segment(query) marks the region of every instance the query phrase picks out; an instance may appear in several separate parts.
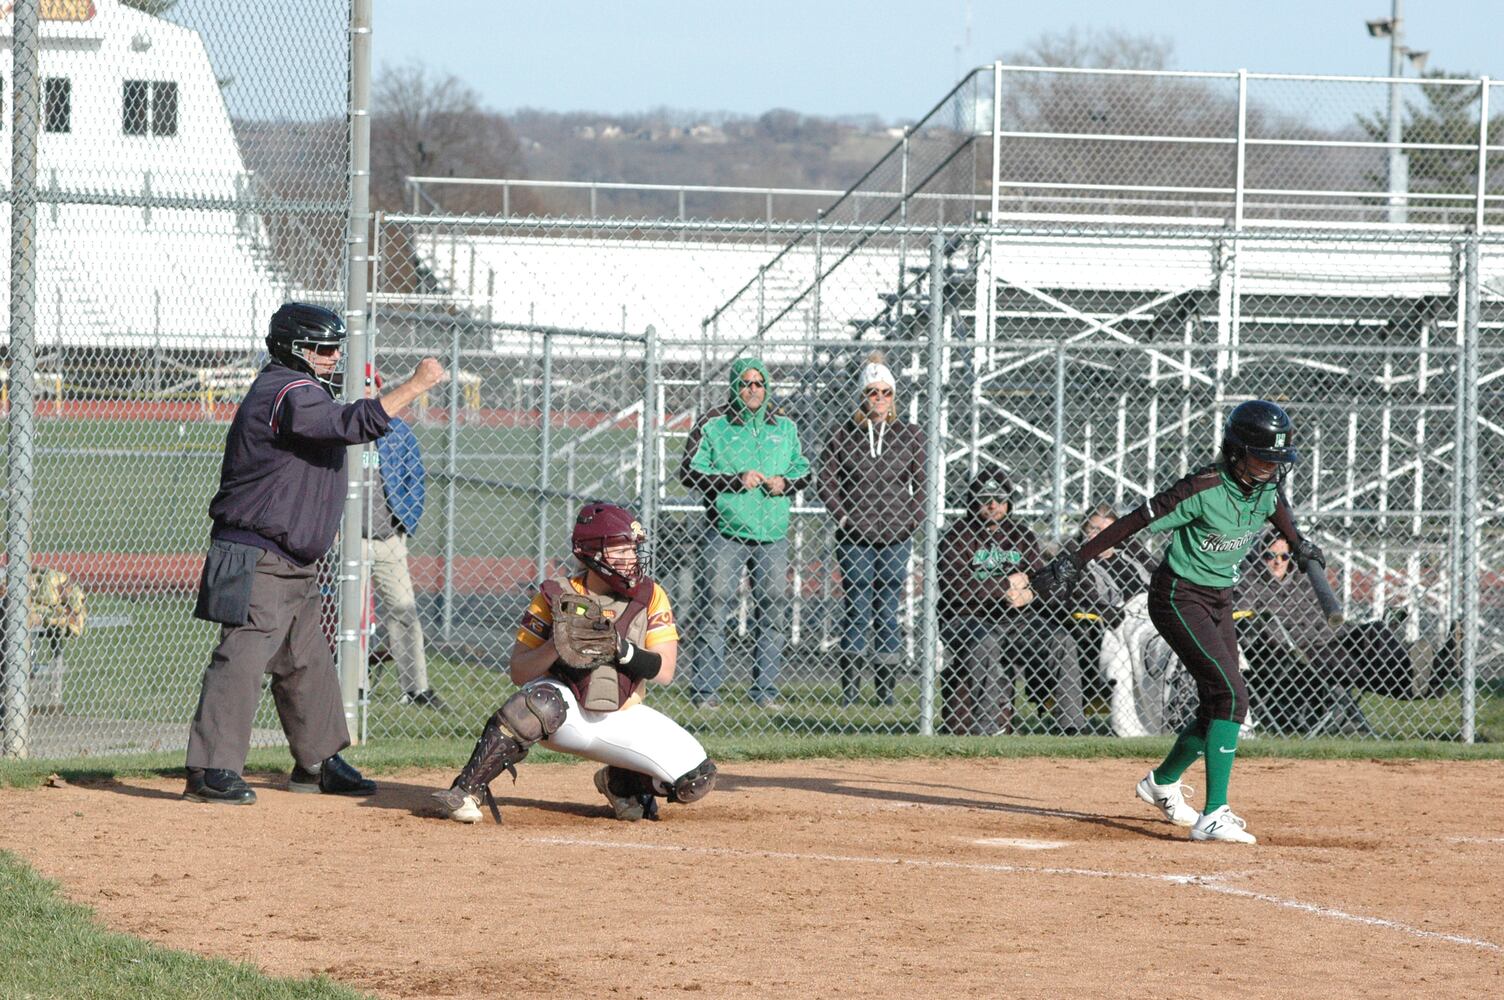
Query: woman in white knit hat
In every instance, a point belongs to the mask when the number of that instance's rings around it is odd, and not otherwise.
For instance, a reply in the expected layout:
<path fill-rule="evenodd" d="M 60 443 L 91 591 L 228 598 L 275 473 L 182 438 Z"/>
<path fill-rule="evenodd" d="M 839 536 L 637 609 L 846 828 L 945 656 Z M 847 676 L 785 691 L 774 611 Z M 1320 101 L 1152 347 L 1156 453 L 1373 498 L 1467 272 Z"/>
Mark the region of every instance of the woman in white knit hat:
<path fill-rule="evenodd" d="M 839 423 L 826 443 L 818 475 L 818 492 L 835 522 L 836 555 L 843 586 L 843 624 L 840 652 L 843 704 L 854 705 L 861 695 L 864 661 L 871 657 L 877 700 L 894 705 L 896 679 L 903 660 L 898 608 L 915 532 L 923 519 L 926 478 L 926 445 L 920 428 L 899 419 L 896 379 L 880 353 L 873 353 L 860 371 L 861 400 L 852 417 Z"/>

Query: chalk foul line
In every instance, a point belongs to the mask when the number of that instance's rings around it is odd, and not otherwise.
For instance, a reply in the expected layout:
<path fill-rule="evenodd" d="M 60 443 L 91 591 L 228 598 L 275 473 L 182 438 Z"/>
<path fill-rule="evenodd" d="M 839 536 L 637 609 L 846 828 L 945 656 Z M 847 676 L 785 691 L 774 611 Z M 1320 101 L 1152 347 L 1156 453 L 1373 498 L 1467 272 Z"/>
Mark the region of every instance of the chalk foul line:
<path fill-rule="evenodd" d="M 902 868 L 1029 874 L 1145 881 L 1196 888 L 1260 902 L 1332 920 L 1386 929 L 1416 938 L 1455 944 L 1495 953 L 1504 952 L 1504 946 L 1484 939 L 1423 929 L 1394 920 L 1351 913 L 1334 907 L 1262 893 L 1225 884 L 1226 879 L 1247 876 L 1248 871 L 1198 874 L 1171 874 L 999 863 L 796 852 L 626 842 L 562 837 L 533 837 L 528 842 L 544 845 L 644 852 L 693 854 L 718 857 L 868 865 Z"/>

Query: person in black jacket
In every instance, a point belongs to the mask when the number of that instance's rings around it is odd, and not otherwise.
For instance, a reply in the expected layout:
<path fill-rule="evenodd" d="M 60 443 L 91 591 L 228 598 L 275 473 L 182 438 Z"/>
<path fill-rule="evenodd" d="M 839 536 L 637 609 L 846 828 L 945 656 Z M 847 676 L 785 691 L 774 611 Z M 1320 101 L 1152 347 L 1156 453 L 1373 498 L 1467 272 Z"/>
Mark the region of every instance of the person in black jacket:
<path fill-rule="evenodd" d="M 940 633 L 948 655 L 941 683 L 941 731 L 950 734 L 994 735 L 1012 731 L 1013 691 L 1020 666 L 1031 658 L 1038 645 L 1034 625 L 1039 616 L 1028 606 L 1036 599 L 1027 575 L 1044 561 L 1035 533 L 1011 517 L 1012 483 L 1000 468 L 983 467 L 968 485 L 967 514 L 949 525 L 941 539 L 938 568 Z"/>
<path fill-rule="evenodd" d="M 843 588 L 843 626 L 840 647 L 840 669 L 844 706 L 853 706 L 861 695 L 861 664 L 871 645 L 875 694 L 885 705 L 894 705 L 896 678 L 902 659 L 898 610 L 916 529 L 923 519 L 927 477 L 925 440 L 920 428 L 897 417 L 894 376 L 879 354 L 873 354 L 862 370 L 862 402 L 852 418 L 837 426 L 824 447 L 818 478 L 818 491 L 835 524 L 836 557 Z"/>
<path fill-rule="evenodd" d="M 300 792 L 366 795 L 376 788 L 338 755 L 350 742 L 330 648 L 321 629 L 317 561 L 329 550 L 338 528 L 346 489 L 345 447 L 374 441 L 388 431 L 390 417 L 449 376 L 437 360 L 425 357 L 409 380 L 380 397 L 342 405 L 332 398 L 333 381 L 346 334 L 341 315 L 319 306 L 287 302 L 272 316 L 266 341 L 270 359 L 242 400 L 227 435 L 219 488 L 210 505 L 211 543 L 201 577 L 195 617 L 223 625 L 205 675 L 188 742 L 185 800 L 250 805 L 256 796 L 241 778 L 264 674 L 272 674 L 271 691 L 295 762 L 289 789 Z"/>

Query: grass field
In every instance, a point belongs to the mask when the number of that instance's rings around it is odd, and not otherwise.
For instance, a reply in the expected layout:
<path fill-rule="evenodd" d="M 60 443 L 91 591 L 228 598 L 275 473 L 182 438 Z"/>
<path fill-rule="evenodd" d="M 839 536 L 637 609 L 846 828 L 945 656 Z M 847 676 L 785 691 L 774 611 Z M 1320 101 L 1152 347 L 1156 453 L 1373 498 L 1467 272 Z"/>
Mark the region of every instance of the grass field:
<path fill-rule="evenodd" d="M 91 599 L 91 614 L 130 622 L 122 627 L 89 630 L 66 644 L 65 698 L 70 715 L 188 724 L 196 702 L 201 674 L 215 640 L 216 627 L 191 618 L 191 601 L 184 595 L 96 596 Z M 918 733 L 918 685 L 914 681 L 901 686 L 899 704 L 893 708 L 865 705 L 843 710 L 838 686 L 832 681 L 820 683 L 795 681 L 784 688 L 785 710 L 768 713 L 750 706 L 742 689 L 728 686 L 722 708 L 710 714 L 692 706 L 684 682 L 652 691 L 652 704 L 705 738 L 738 737 L 759 731 L 782 737 L 901 735 Z M 468 738 L 513 689 L 503 673 L 493 666 L 505 651 L 493 650 L 486 664 L 429 649 L 430 680 L 450 704 L 445 714 L 397 703 L 401 693 L 389 667 L 379 675 L 368 701 L 369 732 L 375 740 Z M 1395 739 L 1423 736 L 1455 740 L 1461 716 L 1460 695 L 1454 691 L 1436 699 L 1400 700 L 1369 693 L 1360 695 L 1363 712 L 1380 737 Z M 1480 687 L 1476 739 L 1504 744 L 1504 682 L 1495 681 Z M 1044 726 L 1032 703 L 1019 701 L 1017 722 L 1024 732 Z M 256 725 L 275 730 L 279 725 L 269 697 L 264 697 Z M 1106 732 L 1105 706 L 1098 700 L 1096 722 Z M 1265 739 L 1269 742 L 1300 744 L 1317 741 Z"/>
<path fill-rule="evenodd" d="M 357 1000 L 363 995 L 322 978 L 295 980 L 269 978 L 252 965 L 205 958 L 152 945 L 136 938 L 102 929 L 88 909 L 62 900 L 57 885 L 43 879 L 13 855 L 0 850 L 0 994 L 8 1000 L 194 1000 L 217 997 L 245 1000 Z"/>
<path fill-rule="evenodd" d="M 82 420 L 44 418 L 37 424 L 34 550 L 145 553 L 194 551 L 203 548 L 209 527 L 207 507 L 217 487 L 227 423 L 214 421 Z M 454 487 L 459 553 L 526 554 L 534 552 L 538 503 L 529 490 L 540 482 L 541 436 L 538 430 L 460 425 L 457 436 L 455 473 L 470 480 Z M 604 430 L 582 445 L 571 463 L 567 445 L 587 432 L 571 429 L 553 430 L 550 488 L 584 490 L 600 482 L 618 483 L 620 462 L 637 454 L 638 437 L 629 430 Z M 420 425 L 416 430 L 430 474 L 430 512 L 419 541 L 432 546 L 441 536 L 448 448 L 446 428 Z M 558 524 L 575 502 L 564 499 L 549 502 L 550 514 Z M 6 427 L 0 423 L 0 448 L 6 443 Z"/>

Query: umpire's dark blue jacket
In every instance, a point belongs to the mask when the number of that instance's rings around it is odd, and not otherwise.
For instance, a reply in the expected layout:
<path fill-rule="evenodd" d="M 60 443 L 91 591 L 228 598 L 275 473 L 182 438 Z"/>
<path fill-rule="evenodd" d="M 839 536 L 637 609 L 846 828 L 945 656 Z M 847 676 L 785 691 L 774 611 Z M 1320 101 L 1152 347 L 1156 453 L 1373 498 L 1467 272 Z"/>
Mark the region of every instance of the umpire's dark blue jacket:
<path fill-rule="evenodd" d="M 219 488 L 209 507 L 213 538 L 259 547 L 297 565 L 309 565 L 329 551 L 338 528 L 345 492 L 345 446 L 375 441 L 387 432 L 391 421 L 378 400 L 360 400 L 346 405 L 334 401 L 319 381 L 273 361 L 265 367 L 252 384 L 228 430 Z"/>

